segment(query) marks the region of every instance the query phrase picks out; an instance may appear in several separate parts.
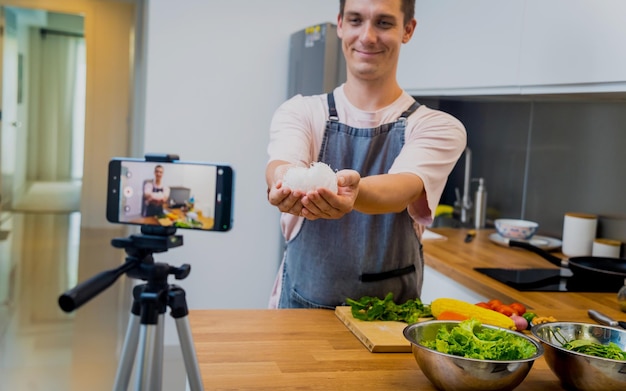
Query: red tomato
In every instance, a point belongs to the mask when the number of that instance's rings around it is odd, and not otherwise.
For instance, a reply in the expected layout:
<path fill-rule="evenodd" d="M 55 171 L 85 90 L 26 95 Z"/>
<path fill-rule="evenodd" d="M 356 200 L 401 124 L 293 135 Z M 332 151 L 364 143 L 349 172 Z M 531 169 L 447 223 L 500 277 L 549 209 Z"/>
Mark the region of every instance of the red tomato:
<path fill-rule="evenodd" d="M 499 300 L 497 299 L 492 299 L 487 303 L 490 307 L 492 309 L 497 310 L 497 306 L 498 307 L 504 304 Z"/>
<path fill-rule="evenodd" d="M 526 311 L 526 310 L 525 306 L 520 303 L 516 302 L 513 303 L 509 305 L 517 314 L 518 315 L 523 315 Z"/>
<path fill-rule="evenodd" d="M 516 313 L 514 309 L 507 305 L 501 305 L 495 310 L 507 316 L 510 316 Z"/>
<path fill-rule="evenodd" d="M 489 305 L 489 304 L 482 302 L 480 302 L 475 304 L 478 306 L 486 309 L 492 309 Z"/>

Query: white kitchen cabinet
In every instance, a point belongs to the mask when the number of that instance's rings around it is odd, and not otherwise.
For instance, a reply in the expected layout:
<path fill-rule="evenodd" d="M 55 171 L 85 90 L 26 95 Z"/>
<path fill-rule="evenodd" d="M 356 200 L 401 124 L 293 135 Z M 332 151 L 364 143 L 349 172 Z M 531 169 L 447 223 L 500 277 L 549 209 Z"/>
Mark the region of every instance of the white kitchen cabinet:
<path fill-rule="evenodd" d="M 431 303 L 434 299 L 443 297 L 448 298 L 453 298 L 471 303 L 486 302 L 489 300 L 439 272 L 432 268 L 425 265 L 424 268 L 424 280 L 422 289 L 422 293 L 420 298 L 423 303 Z"/>
<path fill-rule="evenodd" d="M 584 92 L 601 92 L 626 91 L 624 85 L 626 81 L 626 0 L 526 0 L 526 8 L 521 49 L 520 78 L 523 93 L 540 93 L 577 91 Z"/>
<path fill-rule="evenodd" d="M 463 94 L 466 89 L 473 92 L 494 90 L 498 93 L 519 93 L 519 80 L 520 48 L 523 20 L 523 1 L 477 0 L 470 1 L 450 0 L 417 0 L 415 13 L 418 24 L 412 40 L 401 49 L 398 72 L 398 78 L 400 85 L 414 95 Z"/>
<path fill-rule="evenodd" d="M 415 13 L 418 24 L 412 41 L 403 47 L 400 57 L 398 75 L 399 84 L 413 95 L 432 96 L 607 92 L 626 92 L 626 0 L 518 0 L 505 2 L 496 0 L 475 0 L 470 2 L 461 0 L 417 0 Z"/>

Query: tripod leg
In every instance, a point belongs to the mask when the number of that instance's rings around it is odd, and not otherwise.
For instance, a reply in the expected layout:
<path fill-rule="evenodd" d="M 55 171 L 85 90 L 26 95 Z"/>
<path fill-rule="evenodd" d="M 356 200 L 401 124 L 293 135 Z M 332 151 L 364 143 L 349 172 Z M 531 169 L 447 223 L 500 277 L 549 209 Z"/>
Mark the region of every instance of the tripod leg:
<path fill-rule="evenodd" d="M 134 360 L 136 354 L 139 332 L 140 317 L 131 313 L 128 324 L 125 338 L 119 364 L 117 369 L 113 391 L 127 391 L 132 371 Z"/>
<path fill-rule="evenodd" d="M 160 314 L 157 325 L 156 334 L 156 344 L 154 348 L 154 356 L 152 372 L 152 377 L 158 379 L 158 383 L 152 382 L 152 387 L 151 391 L 161 391 L 162 387 L 163 361 L 164 339 L 164 331 L 165 323 L 164 314 Z"/>
<path fill-rule="evenodd" d="M 196 359 L 196 354 L 193 342 L 190 328 L 187 317 L 176 318 L 175 320 L 180 343 L 188 379 L 191 391 L 204 391 L 199 366 Z"/>
<path fill-rule="evenodd" d="M 153 376 L 152 371 L 154 367 L 154 357 L 157 334 L 157 325 L 145 324 L 140 324 L 139 343 L 140 354 L 138 357 L 138 371 L 140 371 L 136 379 L 136 391 L 153 391 L 157 386 L 161 379 L 158 379 Z"/>
<path fill-rule="evenodd" d="M 138 365 L 136 370 L 140 371 L 136 377 L 136 391 L 149 391 L 160 390 L 162 379 L 162 375 L 160 371 L 162 364 L 155 363 L 158 359 L 155 354 L 161 352 L 158 343 L 162 344 L 162 340 L 157 342 L 158 338 L 163 336 L 163 331 L 159 331 L 159 319 L 165 310 L 165 303 L 167 299 L 167 292 L 159 287 L 155 290 L 148 284 L 147 288 L 140 294 L 141 310 L 141 318 L 140 323 Z"/>
<path fill-rule="evenodd" d="M 171 316 L 175 319 L 179 340 L 183 355 L 184 362 L 191 391 L 203 391 L 203 386 L 198 363 L 197 364 L 196 355 L 191 332 L 187 317 L 188 311 L 184 290 L 178 286 L 174 285 L 170 285 L 170 289 L 168 293 L 169 297 L 169 302 L 168 304 L 171 308 Z"/>
<path fill-rule="evenodd" d="M 140 304 L 140 295 L 146 284 L 136 286 L 133 290 L 133 302 L 131 308 L 127 329 L 117 370 L 114 384 L 113 391 L 127 391 L 131 376 L 138 343 L 139 334 L 140 316 L 141 307 Z"/>

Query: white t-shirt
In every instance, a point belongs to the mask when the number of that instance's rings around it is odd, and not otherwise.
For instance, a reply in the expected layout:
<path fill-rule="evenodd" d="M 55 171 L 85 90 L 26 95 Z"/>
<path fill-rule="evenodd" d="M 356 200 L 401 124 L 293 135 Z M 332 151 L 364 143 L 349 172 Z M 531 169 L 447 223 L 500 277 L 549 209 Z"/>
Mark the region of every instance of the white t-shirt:
<path fill-rule="evenodd" d="M 433 221 L 433 216 L 449 175 L 466 145 L 466 132 L 462 123 L 449 114 L 422 105 L 408 118 L 404 145 L 388 173 L 414 173 L 422 179 L 427 198 L 418 200 L 408 206 L 408 212 L 417 224 L 416 229 L 420 232 Z M 282 104 L 275 113 L 271 123 L 270 140 L 268 147 L 269 161 L 280 160 L 307 165 L 317 161 L 328 115 L 327 94 L 311 96 L 297 95 Z M 355 128 L 374 128 L 386 123 L 394 122 L 414 103 L 414 98 L 405 92 L 392 104 L 384 108 L 373 112 L 360 110 L 352 105 L 346 98 L 342 85 L 333 90 L 339 121 Z M 299 230 L 303 218 L 283 213 L 281 219 L 282 230 L 286 240 L 293 238 Z"/>

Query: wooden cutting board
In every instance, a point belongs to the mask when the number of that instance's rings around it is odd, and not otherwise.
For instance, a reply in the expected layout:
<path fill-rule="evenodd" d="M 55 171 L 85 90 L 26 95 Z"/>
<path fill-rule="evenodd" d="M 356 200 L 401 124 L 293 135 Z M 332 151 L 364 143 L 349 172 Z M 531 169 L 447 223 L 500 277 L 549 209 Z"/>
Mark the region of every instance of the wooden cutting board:
<path fill-rule="evenodd" d="M 336 315 L 346 326 L 370 351 L 375 353 L 380 352 L 411 352 L 411 344 L 404 338 L 403 331 L 408 323 L 393 321 L 364 321 L 353 318 L 350 306 L 338 306 L 335 310 Z"/>

